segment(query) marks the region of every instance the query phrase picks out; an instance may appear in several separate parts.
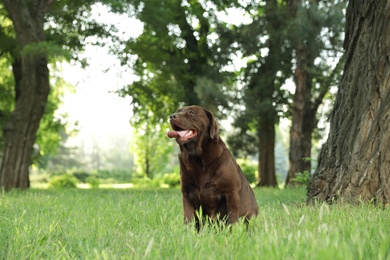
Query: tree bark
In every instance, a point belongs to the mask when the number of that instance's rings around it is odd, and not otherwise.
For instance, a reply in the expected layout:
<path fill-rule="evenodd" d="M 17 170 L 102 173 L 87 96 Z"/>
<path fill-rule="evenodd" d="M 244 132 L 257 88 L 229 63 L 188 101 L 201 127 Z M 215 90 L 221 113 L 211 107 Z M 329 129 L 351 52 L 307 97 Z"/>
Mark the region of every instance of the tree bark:
<path fill-rule="evenodd" d="M 303 137 L 303 124 L 305 108 L 305 97 L 307 86 L 306 54 L 302 43 L 298 43 L 296 49 L 296 61 L 297 59 L 295 74 L 295 85 L 296 85 L 293 104 L 292 115 L 292 124 L 290 130 L 290 139 L 289 162 L 289 168 L 286 181 L 286 185 L 293 183 L 293 178 L 295 178 L 297 173 L 301 173 L 305 170 L 304 167 L 303 143 L 302 145 Z"/>
<path fill-rule="evenodd" d="M 5 141 L 2 164 L 0 170 L 0 188 L 7 190 L 15 188 L 28 188 L 30 184 L 29 179 L 29 167 L 31 163 L 31 159 L 33 147 L 40 121 L 44 113 L 50 89 L 47 54 L 43 52 L 20 54 L 20 51 L 30 44 L 36 44 L 45 41 L 44 29 L 43 28 L 45 12 L 49 1 L 37 0 L 28 2 L 21 0 L 4 0 L 4 5 L 13 23 L 18 43 L 19 54 L 14 57 L 13 68 L 12 66 L 15 83 L 15 88 L 16 94 L 15 107 L 7 124 L 4 129 L 4 135 Z"/>
<path fill-rule="evenodd" d="M 275 149 L 274 151 L 275 145 L 275 131 L 274 122 L 263 123 L 259 132 L 258 130 L 259 136 L 259 162 L 258 166 L 259 172 L 259 176 L 260 180 L 259 181 L 258 186 L 263 187 L 277 187 L 277 183 L 275 171 L 275 155 L 274 157 Z"/>
<path fill-rule="evenodd" d="M 311 160 L 312 136 L 314 131 L 317 126 L 318 123 L 317 114 L 318 107 L 314 108 L 313 109 L 313 104 L 311 103 L 309 98 L 309 102 L 306 101 L 304 114 L 303 119 L 303 124 L 301 145 L 302 155 L 302 166 L 301 173 L 306 172 L 311 173 L 312 166 L 311 164 Z M 322 102 L 322 97 L 321 100 Z"/>
<path fill-rule="evenodd" d="M 289 168 L 286 180 L 286 186 L 289 185 L 295 184 L 294 179 L 298 173 L 302 173 L 308 169 L 304 167 L 308 165 L 304 161 L 304 153 L 308 153 L 305 149 L 309 148 L 305 142 L 304 137 L 311 136 L 310 132 L 304 130 L 304 120 L 306 124 L 308 118 L 304 118 L 308 103 L 308 98 L 310 102 L 310 91 L 311 86 L 307 69 L 308 62 L 308 48 L 305 48 L 305 38 L 299 37 L 294 42 L 294 47 L 296 55 L 296 66 L 294 74 L 295 88 L 295 92 L 292 107 L 292 115 L 290 133 L 289 164 Z M 298 11 L 301 5 L 302 5 L 301 0 L 291 0 L 288 2 L 292 20 L 297 19 Z"/>
<path fill-rule="evenodd" d="M 318 167 L 310 181 L 308 188 L 308 202 L 319 200 L 331 202 L 338 199 L 348 202 L 367 201 L 374 201 L 388 205 L 390 197 L 390 93 L 390 63 L 389 59 L 390 51 L 390 5 L 388 0 L 365 1 L 361 0 L 350 0 L 346 13 L 345 60 L 344 72 L 331 116 L 330 121 L 330 134 L 320 153 Z"/>

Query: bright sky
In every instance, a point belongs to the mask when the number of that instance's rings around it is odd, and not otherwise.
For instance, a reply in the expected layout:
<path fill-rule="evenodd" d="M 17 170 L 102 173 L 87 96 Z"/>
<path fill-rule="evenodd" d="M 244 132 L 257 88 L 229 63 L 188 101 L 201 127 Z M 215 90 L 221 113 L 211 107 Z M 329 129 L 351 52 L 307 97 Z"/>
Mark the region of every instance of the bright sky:
<path fill-rule="evenodd" d="M 78 122 L 79 134 L 75 137 L 69 140 L 70 145 L 83 146 L 86 151 L 90 151 L 97 145 L 102 148 L 109 148 L 112 144 L 113 139 L 122 138 L 124 142 L 128 142 L 131 137 L 131 128 L 129 124 L 129 120 L 131 116 L 130 97 L 125 98 L 121 98 L 114 92 L 133 81 L 133 76 L 131 72 L 124 69 L 114 55 L 109 55 L 109 47 L 99 47 L 91 45 L 87 45 L 85 51 L 82 55 L 87 58 L 89 65 L 85 70 L 76 65 L 71 65 L 64 62 L 62 69 L 63 78 L 68 82 L 76 87 L 76 93 L 66 93 L 63 102 L 64 104 L 59 113 L 66 112 L 70 122 Z M 93 18 L 99 22 L 105 22 L 110 21 L 119 29 L 118 34 L 126 38 L 130 36 L 137 37 L 142 31 L 142 23 L 133 18 L 111 14 L 107 10 L 104 6 L 98 4 L 93 7 Z"/>
<path fill-rule="evenodd" d="M 129 120 L 131 116 L 130 97 L 122 98 L 112 91 L 120 89 L 124 85 L 130 82 L 129 78 L 125 79 L 118 62 L 113 56 L 108 55 L 106 50 L 99 48 L 89 46 L 86 50 L 85 54 L 89 59 L 90 65 L 85 70 L 75 65 L 63 64 L 63 76 L 65 80 L 76 87 L 76 93 L 69 93 L 64 96 L 64 104 L 60 112 L 66 112 L 71 122 L 78 121 L 78 127 L 80 130 L 77 140 L 70 140 L 77 143 L 82 140 L 85 146 L 91 145 L 90 142 L 97 142 L 101 146 L 107 146 L 111 138 L 118 136 L 131 136 L 131 131 Z"/>

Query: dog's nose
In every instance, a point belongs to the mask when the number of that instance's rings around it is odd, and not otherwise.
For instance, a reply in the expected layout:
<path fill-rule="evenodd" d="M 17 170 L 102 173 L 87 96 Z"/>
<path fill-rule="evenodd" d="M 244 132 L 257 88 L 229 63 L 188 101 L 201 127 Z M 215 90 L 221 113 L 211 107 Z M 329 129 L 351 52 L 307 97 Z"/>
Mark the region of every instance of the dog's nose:
<path fill-rule="evenodd" d="M 177 119 L 178 117 L 178 116 L 175 112 L 175 114 L 170 115 L 170 120 Z"/>

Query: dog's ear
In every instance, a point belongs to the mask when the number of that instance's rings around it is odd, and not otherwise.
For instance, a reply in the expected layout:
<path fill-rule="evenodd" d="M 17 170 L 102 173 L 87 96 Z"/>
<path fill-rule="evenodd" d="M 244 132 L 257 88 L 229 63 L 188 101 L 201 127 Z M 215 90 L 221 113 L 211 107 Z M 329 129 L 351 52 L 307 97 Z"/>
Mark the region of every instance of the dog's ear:
<path fill-rule="evenodd" d="M 204 109 L 208 118 L 209 118 L 209 128 L 210 126 L 209 134 L 212 139 L 213 139 L 219 136 L 218 135 L 219 130 L 218 125 L 212 113 L 206 109 Z"/>

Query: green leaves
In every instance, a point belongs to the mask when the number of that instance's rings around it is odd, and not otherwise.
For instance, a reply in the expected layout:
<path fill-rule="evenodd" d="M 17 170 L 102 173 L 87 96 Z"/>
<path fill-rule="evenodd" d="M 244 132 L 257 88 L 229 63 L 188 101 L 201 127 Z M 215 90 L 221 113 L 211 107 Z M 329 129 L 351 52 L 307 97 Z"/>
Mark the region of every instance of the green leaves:
<path fill-rule="evenodd" d="M 78 61 L 81 65 L 86 66 L 86 61 L 81 53 L 87 42 L 97 45 L 104 45 L 111 41 L 115 41 L 117 30 L 113 24 L 108 21 L 100 22 L 92 16 L 93 9 L 108 10 L 113 1 L 103 1 L 89 0 L 85 1 L 67 0 L 65 1 L 53 1 L 46 11 L 44 27 L 45 40 L 28 44 L 21 49 L 17 43 L 13 24 L 9 18 L 5 8 L 0 4 L 0 51 L 1 55 L 0 62 L 0 129 L 5 126 L 14 108 L 15 102 L 15 87 L 14 76 L 19 78 L 24 75 L 13 75 L 10 69 L 17 58 L 21 56 L 44 56 L 48 57 L 51 74 L 51 91 L 37 135 L 33 158 L 34 163 L 40 167 L 45 167 L 49 158 L 56 153 L 58 146 L 67 134 L 66 119 L 64 115 L 54 115 L 60 105 L 64 87 L 70 87 L 56 76 L 59 61 Z M 3 145 L 3 131 L 0 131 L 0 149 Z"/>
<path fill-rule="evenodd" d="M 198 1 L 183 2 L 179 1 L 146 1 L 135 15 L 144 23 L 144 32 L 136 39 L 130 39 L 124 43 L 124 51 L 128 52 L 137 61 L 133 62 L 128 60 L 128 55 L 121 61 L 132 67 L 139 79 L 123 90 L 121 94 L 133 96 L 134 113 L 140 112 L 140 109 L 147 109 L 161 119 L 167 116 L 167 110 L 172 112 L 181 104 L 195 104 L 209 106 L 216 112 L 217 105 L 227 105 L 226 98 L 222 88 L 227 78 L 227 72 L 221 72 L 229 56 L 226 49 L 219 47 L 224 41 L 218 37 L 218 25 L 213 8 L 207 8 Z M 160 110 L 160 106 L 155 106 L 156 102 L 165 108 Z M 167 102 L 164 107 L 163 102 Z"/>
<path fill-rule="evenodd" d="M 55 43 L 44 41 L 46 42 L 41 42 L 29 44 L 24 47 L 21 51 L 20 54 L 23 56 L 31 55 L 34 56 L 46 56 L 50 57 L 52 61 L 56 60 L 60 60 L 64 58 L 67 60 L 71 60 L 71 56 L 70 52 L 64 49 L 59 45 Z"/>

